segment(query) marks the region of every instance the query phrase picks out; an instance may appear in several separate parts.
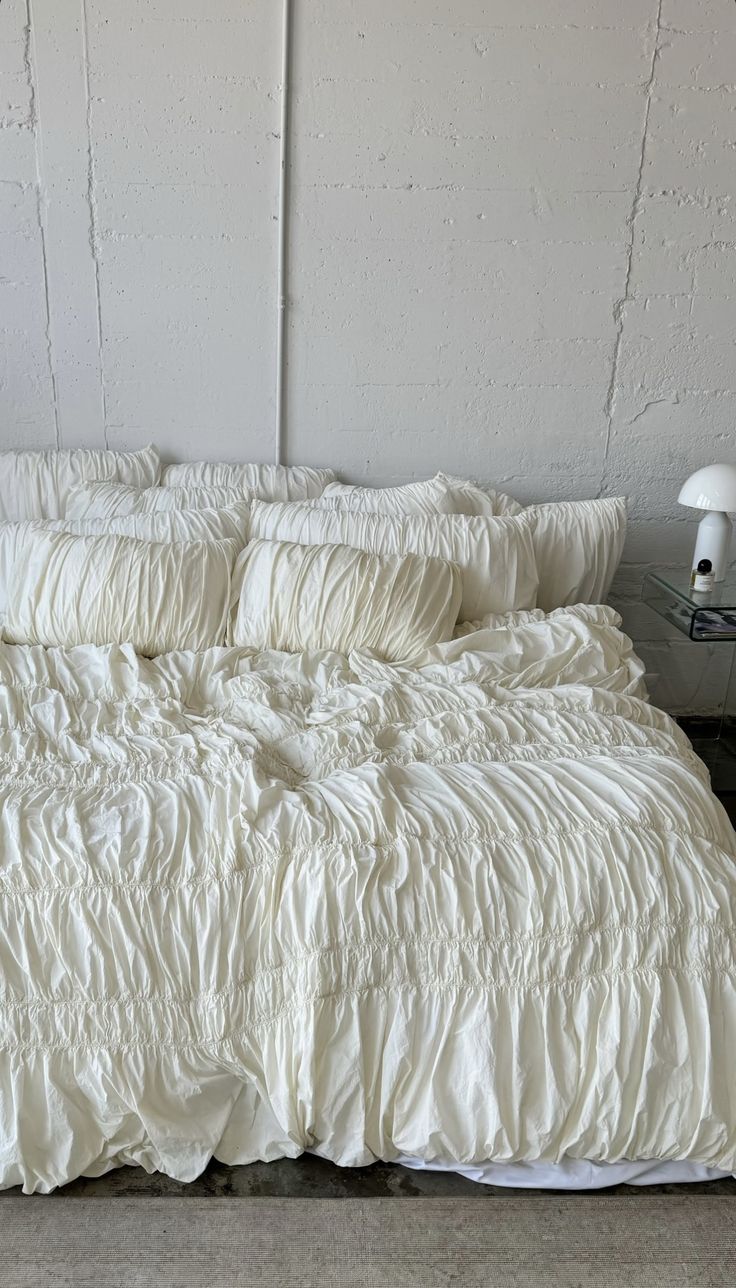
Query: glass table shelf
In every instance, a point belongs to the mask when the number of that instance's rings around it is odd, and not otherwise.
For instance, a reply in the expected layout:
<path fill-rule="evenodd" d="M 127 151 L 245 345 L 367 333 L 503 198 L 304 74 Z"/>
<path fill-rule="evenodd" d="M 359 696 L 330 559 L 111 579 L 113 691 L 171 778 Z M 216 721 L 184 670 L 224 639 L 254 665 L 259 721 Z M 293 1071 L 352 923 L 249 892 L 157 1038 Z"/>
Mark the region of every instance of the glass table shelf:
<path fill-rule="evenodd" d="M 652 609 L 695 642 L 736 642 L 736 575 L 731 571 L 725 581 L 716 584 L 713 592 L 699 593 L 692 590 L 689 583 L 689 573 L 678 571 L 662 571 L 645 573 L 642 588 L 642 598 Z"/>
<path fill-rule="evenodd" d="M 647 572 L 643 578 L 641 599 L 671 625 L 695 643 L 730 643 L 732 652 L 725 669 L 723 699 L 714 715 L 680 717 L 679 722 L 691 740 L 696 753 L 703 759 L 709 769 L 714 790 L 725 800 L 736 802 L 736 569 L 731 569 L 727 578 L 708 593 L 696 593 L 691 588 L 689 570 L 661 570 Z"/>

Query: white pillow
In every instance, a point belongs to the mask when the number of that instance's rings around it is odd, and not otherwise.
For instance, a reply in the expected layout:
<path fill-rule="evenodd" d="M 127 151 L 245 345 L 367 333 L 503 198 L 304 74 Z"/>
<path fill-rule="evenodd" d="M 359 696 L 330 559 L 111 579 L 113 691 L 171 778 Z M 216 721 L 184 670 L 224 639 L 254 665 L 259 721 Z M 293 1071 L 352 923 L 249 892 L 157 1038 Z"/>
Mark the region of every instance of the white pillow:
<path fill-rule="evenodd" d="M 370 650 L 386 661 L 404 661 L 436 643 L 451 638 L 461 600 L 461 582 L 458 568 L 446 561 L 414 555 L 377 555 L 343 545 L 310 546 L 261 540 L 252 542 L 239 556 L 233 579 L 233 598 L 239 595 L 230 642 L 258 650 L 270 648 L 291 652 L 332 649 L 346 654 L 356 649 Z"/>
<path fill-rule="evenodd" d="M 327 485 L 322 496 L 315 504 L 322 507 L 398 515 L 455 513 L 452 493 L 438 477 L 389 488 L 373 488 L 335 482 Z"/>
<path fill-rule="evenodd" d="M 447 492 L 452 498 L 454 513 L 473 515 L 516 516 L 523 512 L 523 507 L 511 497 L 494 489 L 485 488 L 471 481 L 439 473 L 436 478 L 441 481 Z"/>
<path fill-rule="evenodd" d="M 294 542 L 304 545 L 348 545 L 377 554 L 400 554 L 413 553 L 444 559 L 459 566 L 463 586 L 460 620 L 476 620 L 492 612 L 498 613 L 536 606 L 537 577 L 530 521 L 524 516 L 514 518 L 444 515 L 402 517 L 320 508 L 311 503 L 254 503 L 251 508 L 250 538 Z"/>
<path fill-rule="evenodd" d="M 327 484 L 336 478 L 333 471 L 305 466 L 288 466 L 272 464 L 244 464 L 220 462 L 193 462 L 172 464 L 164 467 L 161 481 L 164 486 L 223 486 L 234 487 L 252 494 L 262 500 L 304 500 L 319 497 Z"/>
<path fill-rule="evenodd" d="M 73 488 L 69 495 L 65 518 L 108 518 L 119 515 L 150 513 L 173 510 L 185 510 L 221 508 L 250 500 L 249 495 L 239 488 L 219 487 L 172 487 L 164 486 L 142 489 L 111 483 L 96 483 Z"/>
<path fill-rule="evenodd" d="M 483 497 L 491 513 L 515 516 L 523 514 L 532 519 L 535 556 L 539 577 L 538 606 L 547 612 L 577 603 L 604 603 L 622 555 L 626 534 L 626 498 L 608 498 L 585 501 L 555 502 L 523 507 L 512 498 L 502 493 L 483 489 L 464 480 L 448 478 L 447 482 L 453 487 L 456 497 L 465 497 L 464 513 L 482 513 Z"/>
<path fill-rule="evenodd" d="M 620 497 L 594 500 L 542 504 L 528 507 L 522 512 L 532 520 L 534 549 L 539 577 L 538 606 L 547 613 L 559 607 L 585 603 L 601 604 L 605 601 L 622 555 L 626 535 L 627 519 L 626 499 Z"/>
<path fill-rule="evenodd" d="M 36 521 L 17 523 L 0 523 L 0 625 L 5 618 L 10 583 L 18 553 L 30 531 L 38 530 L 66 532 L 75 535 L 126 535 L 140 540 L 164 543 L 184 541 L 212 541 L 235 540 L 239 549 L 246 544 L 248 537 L 249 506 L 245 502 L 218 510 L 171 511 L 117 516 L 106 519 L 68 519 Z"/>
<path fill-rule="evenodd" d="M 147 488 L 158 483 L 161 462 L 155 448 L 150 446 L 138 452 L 121 452 L 91 449 L 80 449 L 37 451 L 0 451 L 0 522 L 63 517 L 69 490 L 82 481 L 111 480 Z"/>
<path fill-rule="evenodd" d="M 4 637 L 13 643 L 69 647 L 79 645 L 132 644 L 136 651 L 150 657 L 173 650 L 200 651 L 223 643 L 229 606 L 231 573 L 237 550 L 236 542 L 150 543 L 123 536 L 82 536 L 36 529 L 26 536 L 11 578 Z"/>
<path fill-rule="evenodd" d="M 497 515 L 507 513 L 520 513 L 522 508 L 502 494 L 483 490 L 471 483 L 439 473 L 430 479 L 389 488 L 377 488 L 358 486 L 336 482 L 328 485 L 317 504 L 321 506 L 396 515 L 433 514 Z"/>

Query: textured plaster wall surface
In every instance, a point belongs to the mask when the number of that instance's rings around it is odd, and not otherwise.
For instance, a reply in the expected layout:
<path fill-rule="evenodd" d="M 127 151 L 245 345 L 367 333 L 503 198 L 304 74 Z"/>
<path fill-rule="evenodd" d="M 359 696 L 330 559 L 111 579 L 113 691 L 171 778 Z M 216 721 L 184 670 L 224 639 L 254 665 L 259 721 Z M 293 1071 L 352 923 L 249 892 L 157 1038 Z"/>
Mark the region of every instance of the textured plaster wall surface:
<path fill-rule="evenodd" d="M 645 565 L 688 561 L 693 521 L 674 501 L 681 479 L 701 462 L 736 458 L 736 3 L 727 0 L 294 0 L 286 459 L 331 464 L 351 479 L 394 482 L 444 468 L 503 485 L 521 499 L 629 494 L 632 528 L 615 595 L 666 705 L 705 710 L 719 701 L 727 649 L 690 646 L 636 602 Z M 153 438 L 169 456 L 273 459 L 281 5 L 265 0 L 0 0 L 0 446 L 141 444 Z"/>

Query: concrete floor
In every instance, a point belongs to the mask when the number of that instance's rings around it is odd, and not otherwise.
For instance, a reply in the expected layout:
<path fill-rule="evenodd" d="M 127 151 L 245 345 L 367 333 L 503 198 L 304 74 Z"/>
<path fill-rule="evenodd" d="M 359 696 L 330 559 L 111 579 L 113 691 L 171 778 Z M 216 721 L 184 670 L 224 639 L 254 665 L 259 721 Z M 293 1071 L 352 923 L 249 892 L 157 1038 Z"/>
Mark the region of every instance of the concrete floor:
<path fill-rule="evenodd" d="M 366 1168 L 341 1168 L 309 1154 L 297 1159 L 230 1167 L 213 1161 L 198 1179 L 190 1183 L 179 1182 L 159 1173 L 149 1175 L 140 1168 L 123 1167 L 98 1178 L 80 1178 L 54 1193 L 62 1197 L 178 1197 L 343 1198 L 347 1199 L 406 1197 L 502 1198 L 539 1197 L 550 1191 L 528 1190 L 522 1191 L 478 1184 L 451 1173 L 419 1172 L 389 1164 L 378 1163 Z M 596 1192 L 603 1195 L 688 1194 L 703 1196 L 726 1195 L 736 1199 L 736 1179 L 709 1183 L 640 1187 L 623 1185 Z M 0 1198 L 20 1194 L 18 1189 L 1 1192 Z"/>

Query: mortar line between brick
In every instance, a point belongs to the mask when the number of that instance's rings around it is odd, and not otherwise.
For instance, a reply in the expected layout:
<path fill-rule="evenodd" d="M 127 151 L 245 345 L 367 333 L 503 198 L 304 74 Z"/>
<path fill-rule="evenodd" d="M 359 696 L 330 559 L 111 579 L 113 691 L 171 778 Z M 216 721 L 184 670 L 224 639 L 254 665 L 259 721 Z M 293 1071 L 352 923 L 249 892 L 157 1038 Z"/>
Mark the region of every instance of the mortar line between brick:
<path fill-rule="evenodd" d="M 630 289 L 634 258 L 636 221 L 640 211 L 649 122 L 659 44 L 662 27 L 661 21 L 663 0 L 657 0 L 653 45 L 649 77 L 645 87 L 645 107 L 639 161 L 631 210 L 627 221 L 629 234 L 623 296 L 614 306 L 614 315 L 617 326 L 612 362 L 611 374 L 604 407 L 604 412 L 607 420 L 599 495 L 603 492 L 606 481 L 607 465 L 611 439 L 626 308 L 631 299 Z"/>
<path fill-rule="evenodd" d="M 98 248 L 99 238 L 95 191 L 96 179 L 91 126 L 91 102 L 89 68 L 87 0 L 81 0 L 81 20 L 82 54 L 87 140 L 87 201 L 90 219 L 89 230 L 89 241 L 93 264 L 95 287 L 96 319 L 100 392 L 104 448 L 108 448 L 108 424 L 102 341 L 102 315 Z"/>
<path fill-rule="evenodd" d="M 51 386 L 55 436 L 55 445 L 57 449 L 61 447 L 58 395 L 52 334 L 50 294 L 47 255 L 47 242 L 42 193 L 42 174 L 35 80 L 33 72 L 32 47 L 33 30 L 31 0 L 25 0 L 25 35 L 23 55 L 24 68 L 27 78 L 30 97 L 30 121 L 33 132 L 36 181 L 35 186 L 36 191 L 35 210 L 40 242 L 45 315 L 44 320 L 45 345 Z"/>

